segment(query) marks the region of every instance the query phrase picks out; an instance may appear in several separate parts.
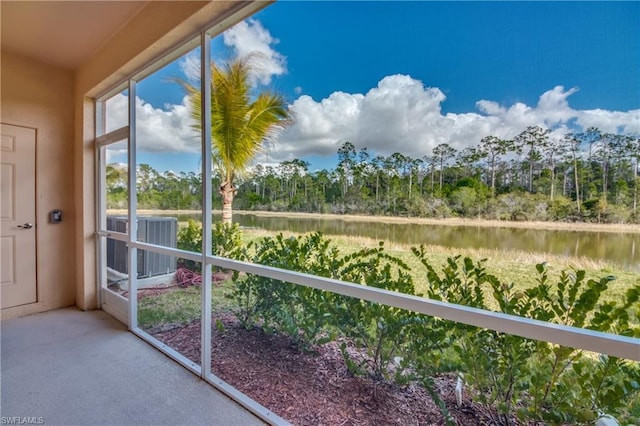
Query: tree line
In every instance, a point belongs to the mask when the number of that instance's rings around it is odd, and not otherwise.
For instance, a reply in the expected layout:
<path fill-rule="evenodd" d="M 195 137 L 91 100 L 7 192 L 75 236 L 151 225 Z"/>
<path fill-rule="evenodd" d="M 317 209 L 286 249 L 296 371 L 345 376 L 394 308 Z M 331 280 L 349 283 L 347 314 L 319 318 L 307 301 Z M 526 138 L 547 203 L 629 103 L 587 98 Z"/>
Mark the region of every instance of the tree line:
<path fill-rule="evenodd" d="M 594 128 L 578 133 L 555 135 L 548 129 L 531 125 L 512 139 L 507 140 L 494 136 L 483 137 L 476 145 L 459 150 L 447 144 L 439 144 L 426 156 L 416 159 L 398 152 L 388 156 L 372 155 L 367 148 L 358 149 L 349 141 L 344 142 L 337 151 L 338 161 L 336 168 L 310 171 L 308 162 L 296 159 L 273 165 L 258 164 L 237 179 L 234 209 L 428 217 L 476 217 L 504 220 L 556 220 L 640 223 L 638 208 L 639 185 L 640 137 L 636 135 L 606 133 Z M 144 163 L 137 170 L 138 208 L 163 209 L 199 209 L 201 205 L 201 175 L 194 173 L 160 173 Z M 110 208 L 126 202 L 126 174 L 117 165 L 108 165 L 107 170 L 107 197 Z M 221 207 L 220 197 L 214 195 L 214 207 Z M 213 184 L 220 187 L 220 179 L 215 176 Z"/>

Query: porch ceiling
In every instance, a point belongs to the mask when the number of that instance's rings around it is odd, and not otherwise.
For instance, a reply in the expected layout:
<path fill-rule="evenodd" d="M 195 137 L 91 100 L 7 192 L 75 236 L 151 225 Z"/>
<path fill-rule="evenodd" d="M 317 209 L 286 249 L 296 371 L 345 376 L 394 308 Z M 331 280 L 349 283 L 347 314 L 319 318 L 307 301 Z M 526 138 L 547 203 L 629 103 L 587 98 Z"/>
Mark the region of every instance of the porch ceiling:
<path fill-rule="evenodd" d="M 0 42 L 2 50 L 17 53 L 30 58 L 65 69 L 75 69 L 91 57 L 134 16 L 150 1 L 0 1 L 0 2 L 1 28 Z"/>

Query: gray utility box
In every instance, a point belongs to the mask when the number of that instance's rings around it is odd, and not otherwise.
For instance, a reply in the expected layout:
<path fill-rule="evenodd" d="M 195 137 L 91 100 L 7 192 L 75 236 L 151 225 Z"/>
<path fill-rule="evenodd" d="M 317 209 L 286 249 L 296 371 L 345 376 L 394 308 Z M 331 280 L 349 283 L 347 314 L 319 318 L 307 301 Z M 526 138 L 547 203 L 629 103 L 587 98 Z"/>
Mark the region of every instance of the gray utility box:
<path fill-rule="evenodd" d="M 169 217 L 138 217 L 137 241 L 167 247 L 177 248 L 177 218 Z M 166 274 L 176 271 L 177 263 L 176 257 L 138 249 L 137 258 L 138 278 Z M 128 274 L 127 255 L 127 247 L 126 242 L 107 238 L 107 267 L 124 274 Z M 124 216 L 107 216 L 107 230 L 126 233 L 128 228 L 128 218 Z"/>

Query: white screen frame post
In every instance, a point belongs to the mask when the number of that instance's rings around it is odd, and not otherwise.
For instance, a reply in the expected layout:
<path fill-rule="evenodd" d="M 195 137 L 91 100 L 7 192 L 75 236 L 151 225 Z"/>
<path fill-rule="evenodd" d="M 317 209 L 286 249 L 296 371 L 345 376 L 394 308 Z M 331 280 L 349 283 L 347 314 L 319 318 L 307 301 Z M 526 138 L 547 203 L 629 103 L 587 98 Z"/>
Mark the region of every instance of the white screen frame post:
<path fill-rule="evenodd" d="M 129 83 L 128 111 L 129 123 L 128 148 L 128 193 L 129 197 L 128 210 L 128 225 L 127 229 L 128 251 L 128 257 L 127 261 L 128 265 L 128 324 L 129 330 L 133 330 L 137 328 L 137 278 L 138 273 L 137 269 L 137 249 L 135 245 L 137 241 L 137 182 L 136 178 L 137 174 L 136 166 L 137 162 L 136 147 L 136 81 L 130 78 Z"/>
<path fill-rule="evenodd" d="M 212 255 L 212 184 L 211 180 L 212 174 L 211 97 L 211 57 L 210 46 L 211 36 L 204 30 L 200 37 L 201 60 L 201 82 L 201 117 L 202 181 L 202 193 L 203 197 L 202 204 L 202 275 L 201 300 L 202 304 L 201 317 L 201 377 L 206 378 L 211 372 L 211 338 L 212 296 L 212 265 L 206 259 Z"/>

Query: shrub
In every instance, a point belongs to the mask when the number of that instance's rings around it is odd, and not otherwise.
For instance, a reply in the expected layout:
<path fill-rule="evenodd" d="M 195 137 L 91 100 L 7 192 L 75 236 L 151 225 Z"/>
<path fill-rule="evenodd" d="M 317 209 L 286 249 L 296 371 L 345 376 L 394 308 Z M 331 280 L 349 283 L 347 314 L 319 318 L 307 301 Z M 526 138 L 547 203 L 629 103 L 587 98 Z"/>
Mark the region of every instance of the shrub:
<path fill-rule="evenodd" d="M 242 232 L 237 223 L 227 224 L 220 222 L 213 223 L 212 232 L 212 254 L 216 256 L 239 260 L 243 260 L 245 256 L 244 249 L 244 245 L 242 241 Z"/>
<path fill-rule="evenodd" d="M 597 360 L 580 350 L 487 330 L 473 328 L 462 324 L 452 324 L 449 338 L 458 356 L 459 365 L 472 389 L 476 400 L 486 406 L 497 424 L 510 424 L 514 418 L 554 423 L 578 423 L 593 420 L 600 411 L 623 417 L 631 415 L 628 409 L 631 398 L 637 398 L 640 390 L 640 369 L 637 364 L 611 357 L 602 356 Z M 558 283 L 550 285 L 544 264 L 536 266 L 539 276 L 537 285 L 524 291 L 514 291 L 514 284 L 505 284 L 495 277 L 485 273 L 482 261 L 476 264 L 468 258 L 462 260 L 458 257 L 449 259 L 440 276 L 425 259 L 424 248 L 413 250 L 426 268 L 429 287 L 427 295 L 431 298 L 486 309 L 489 300 L 503 313 L 600 331 L 636 336 L 640 335 L 637 313 L 632 310 L 639 298 L 640 286 L 628 290 L 622 302 L 602 302 L 601 298 L 613 278 L 586 279 L 584 271 L 562 272 Z M 417 348 L 418 354 L 425 351 Z M 424 362 L 417 367 L 424 368 Z"/>
<path fill-rule="evenodd" d="M 376 379 L 389 378 L 389 364 L 401 350 L 408 340 L 410 333 L 410 325 L 417 319 L 414 313 L 382 304 L 369 302 L 349 297 L 340 297 L 334 309 L 333 319 L 342 332 L 358 345 L 366 350 L 367 357 L 356 363 L 346 350 L 343 343 L 342 353 L 346 363 L 352 373 L 370 374 Z M 381 242 L 377 249 L 365 249 L 347 257 L 343 268 L 340 272 L 340 279 L 354 283 L 407 294 L 414 294 L 414 284 L 407 265 L 397 258 L 386 254 Z"/>
<path fill-rule="evenodd" d="M 400 309 L 342 296 L 265 277 L 251 275 L 238 279 L 233 296 L 240 307 L 239 315 L 245 326 L 260 325 L 269 333 L 280 332 L 288 335 L 298 344 L 306 348 L 313 344 L 333 339 L 338 330 L 365 350 L 368 356 L 361 362 L 354 361 L 343 346 L 345 361 L 353 373 L 370 374 L 379 379 L 387 376 L 387 367 L 409 336 L 409 325 L 413 320 L 414 314 Z M 258 240 L 252 247 L 256 254 L 252 260 L 256 263 L 301 272 L 305 272 L 355 283 L 410 294 L 414 292 L 413 281 L 407 266 L 398 259 L 385 253 L 382 243 L 377 249 L 364 249 L 350 255 L 340 256 L 335 246 L 318 232 L 310 235 L 286 238 L 281 234 L 273 238 L 268 237 Z"/>
<path fill-rule="evenodd" d="M 318 290 L 256 275 L 250 275 L 236 280 L 236 287 L 231 297 L 235 298 L 240 308 L 239 317 L 246 327 L 259 324 L 268 332 L 281 332 L 291 337 L 293 341 L 306 347 L 313 343 L 326 340 L 320 333 L 327 325 L 334 299 L 332 294 Z M 340 265 L 337 249 L 318 232 L 312 235 L 286 238 L 280 233 L 275 238 L 265 237 L 253 243 L 252 247 L 255 253 L 251 260 L 255 263 L 300 272 L 305 272 L 331 278 Z"/>
<path fill-rule="evenodd" d="M 470 187 L 460 187 L 452 192 L 450 196 L 449 196 L 451 208 L 460 215 L 467 217 L 477 215 L 480 211 L 478 204 L 478 196 L 476 190 Z"/>
<path fill-rule="evenodd" d="M 179 230 L 177 236 L 177 248 L 182 250 L 200 253 L 202 252 L 202 228 L 201 223 L 189 218 L 187 226 Z"/>
<path fill-rule="evenodd" d="M 260 276 L 249 275 L 244 277 L 236 276 L 236 286 L 233 295 L 239 306 L 239 314 L 246 325 L 259 325 L 269 332 L 285 333 L 304 348 L 333 339 L 340 333 L 356 345 L 364 354 L 355 358 L 344 343 L 341 348 L 346 365 L 352 373 L 369 375 L 378 380 L 393 380 L 400 382 L 415 378 L 423 383 L 450 422 L 446 407 L 435 390 L 433 376 L 440 371 L 462 371 L 473 398 L 486 407 L 485 411 L 495 424 L 511 424 L 517 420 L 556 424 L 576 424 L 593 421 L 600 410 L 634 423 L 640 406 L 640 368 L 637 363 L 606 356 L 597 357 L 580 350 L 466 325 Z M 425 268 L 427 287 L 425 296 L 431 299 L 483 309 L 493 308 L 499 312 L 560 324 L 636 337 L 640 337 L 640 286 L 631 287 L 621 301 L 602 301 L 613 277 L 588 279 L 583 271 L 562 271 L 557 282 L 550 284 L 545 264 L 537 265 L 538 278 L 535 286 L 518 291 L 513 283 L 504 283 L 485 270 L 484 261 L 476 262 L 469 258 L 453 257 L 438 271 L 427 261 L 424 246 L 412 250 Z M 373 249 L 364 249 L 342 257 L 336 247 L 319 233 L 286 239 L 281 233 L 274 238 L 266 237 L 254 243 L 252 261 L 269 266 L 309 273 L 371 287 L 413 295 L 415 291 L 413 279 L 406 264 L 385 252 L 383 244 Z"/>
<path fill-rule="evenodd" d="M 242 240 L 242 232 L 237 224 L 224 224 L 221 222 L 215 222 L 212 228 L 212 255 L 233 259 L 240 260 L 245 258 L 244 247 Z M 198 253 L 202 253 L 202 240 L 203 236 L 201 223 L 191 219 L 189 219 L 187 226 L 178 231 L 177 240 L 177 248 L 184 250 Z M 200 271 L 200 263 L 183 259 L 181 261 L 188 269 Z"/>
<path fill-rule="evenodd" d="M 562 196 L 556 196 L 550 203 L 548 207 L 548 215 L 551 220 L 564 220 L 570 217 L 576 217 L 577 214 L 576 205 L 572 200 L 566 197 Z"/>

